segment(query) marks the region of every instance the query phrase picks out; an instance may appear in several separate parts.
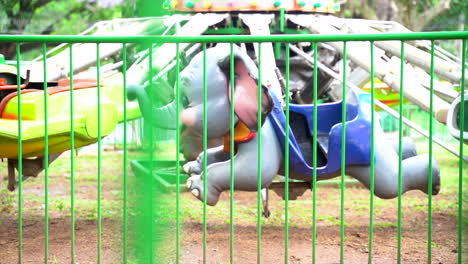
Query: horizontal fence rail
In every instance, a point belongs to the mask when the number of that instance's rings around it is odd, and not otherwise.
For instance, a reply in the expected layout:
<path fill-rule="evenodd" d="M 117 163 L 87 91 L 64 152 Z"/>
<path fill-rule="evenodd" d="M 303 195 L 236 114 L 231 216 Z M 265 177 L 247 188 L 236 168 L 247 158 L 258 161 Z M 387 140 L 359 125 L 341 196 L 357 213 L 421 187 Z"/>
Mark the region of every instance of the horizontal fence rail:
<path fill-rule="evenodd" d="M 50 35 L 46 36 L 40 35 L 2 35 L 0 41 L 3 42 L 37 42 L 41 43 L 48 42 L 55 43 L 59 42 L 70 43 L 229 43 L 280 42 L 313 42 L 356 41 L 380 41 L 399 40 L 403 41 L 408 40 L 437 40 L 460 39 L 468 39 L 468 31 L 449 31 L 447 32 L 428 32 L 406 33 L 357 34 L 351 34 L 315 35 L 311 34 L 291 35 L 286 34 L 278 35 L 259 36 L 245 35 L 222 35 L 200 36 L 80 36 Z"/>
<path fill-rule="evenodd" d="M 435 154 L 433 142 L 436 143 L 434 114 L 435 40 L 462 40 L 462 50 L 460 75 L 461 102 L 465 101 L 466 81 L 466 56 L 468 32 L 421 32 L 419 33 L 353 34 L 331 35 L 281 35 L 259 36 L 244 35 L 228 36 L 220 35 L 189 37 L 179 36 L 55 36 L 0 35 L 0 42 L 16 43 L 16 80 L 17 124 L 15 128 L 17 135 L 15 157 L 0 157 L 17 160 L 18 181 L 17 192 L 17 246 L 17 259 L 8 258 L 13 262 L 24 263 L 31 261 L 29 252 L 25 251 L 25 241 L 30 239 L 24 231 L 28 226 L 24 223 L 31 220 L 23 217 L 30 212 L 25 210 L 30 202 L 25 199 L 25 184 L 22 179 L 25 175 L 26 164 L 31 156 L 24 152 L 30 139 L 24 123 L 30 122 L 27 110 L 21 104 L 29 99 L 28 93 L 22 93 L 21 85 L 24 81 L 22 71 L 21 54 L 21 44 L 40 43 L 43 58 L 42 65 L 43 69 L 47 69 L 47 48 L 52 47 L 52 43 L 66 43 L 69 56 L 68 64 L 69 70 L 69 83 L 68 96 L 64 97 L 67 101 L 64 109 L 51 109 L 54 103 L 48 93 L 55 88 L 47 83 L 49 72 L 43 71 L 42 97 L 43 109 L 37 109 L 38 123 L 43 124 L 43 131 L 38 132 L 42 139 L 37 143 L 43 146 L 40 152 L 35 152 L 34 156 L 43 156 L 44 172 L 43 186 L 44 192 L 42 212 L 44 225 L 43 234 L 43 263 L 56 263 L 52 255 L 60 255 L 60 261 L 64 262 L 79 263 L 89 261 L 96 263 L 192 263 L 198 262 L 209 263 L 227 262 L 234 263 L 267 263 L 274 259 L 279 263 L 295 263 L 295 241 L 291 241 L 292 230 L 299 228 L 291 222 L 297 217 L 290 212 L 291 198 L 296 195 L 293 190 L 297 184 L 307 182 L 307 189 L 311 189 L 310 215 L 305 216 L 310 222 L 310 253 L 307 262 L 318 263 L 327 263 L 328 259 L 321 259 L 318 236 L 321 232 L 320 217 L 329 218 L 320 214 L 319 205 L 320 199 L 327 199 L 325 193 L 322 198 L 320 194 L 322 187 L 318 184 L 319 180 L 329 179 L 338 176 L 339 200 L 334 206 L 339 206 L 339 220 L 336 224 L 340 230 L 334 234 L 339 238 L 339 247 L 332 261 L 343 263 L 356 261 L 355 256 L 349 261 L 346 245 L 350 236 L 348 222 L 352 200 L 357 199 L 353 187 L 358 181 L 350 181 L 345 178 L 352 174 L 353 166 L 348 172 L 348 164 L 355 166 L 365 165 L 353 163 L 352 148 L 348 142 L 350 138 L 349 124 L 362 109 L 357 110 L 349 106 L 360 97 L 350 93 L 356 89 L 347 82 L 350 72 L 348 61 L 350 61 L 349 50 L 351 43 L 358 41 L 364 41 L 369 44 L 368 54 L 370 59 L 370 95 L 368 103 L 371 109 L 364 113 L 370 122 L 369 131 L 362 132 L 361 140 L 369 140 L 368 152 L 366 157 L 369 174 L 369 179 L 355 177 L 370 190 L 366 212 L 367 216 L 365 230 L 368 236 L 357 235 L 364 244 L 365 254 L 360 254 L 359 262 L 377 263 L 389 261 L 400 263 L 407 261 L 403 252 L 405 248 L 404 234 L 412 232 L 405 223 L 405 205 L 403 194 L 406 190 L 405 178 L 409 173 L 403 165 L 407 164 L 405 154 L 404 129 L 410 129 L 405 126 L 404 93 L 412 87 L 405 86 L 406 70 L 408 66 L 405 62 L 405 43 L 412 40 L 430 40 L 431 45 L 430 56 L 430 100 L 428 124 L 427 159 L 427 186 L 427 232 L 425 254 L 426 258 L 418 261 L 431 263 L 439 258 L 434 252 L 436 233 L 433 214 L 437 209 L 434 195 L 440 190 L 433 190 L 434 170 L 439 170 L 434 158 Z M 397 164 L 388 170 L 394 170 L 397 176 L 395 193 L 381 195 L 385 198 L 396 197 L 397 208 L 391 212 L 397 215 L 396 223 L 390 224 L 395 229 L 388 229 L 388 236 L 396 236 L 394 250 L 391 259 L 381 258 L 382 252 L 376 252 L 376 213 L 382 209 L 380 198 L 375 198 L 375 194 L 386 188 L 379 183 L 376 175 L 383 171 L 377 171 L 379 159 L 386 159 L 378 149 L 383 131 L 380 126 L 376 105 L 379 106 L 376 98 L 375 67 L 376 55 L 374 42 L 387 40 L 396 40 L 400 42 L 400 65 L 398 109 L 392 111 L 397 113 L 398 131 Z M 326 166 L 320 165 L 319 154 L 321 136 L 323 136 L 319 130 L 319 121 L 328 122 L 320 117 L 325 113 L 319 111 L 319 75 L 320 68 L 319 45 L 325 42 L 340 42 L 343 48 L 341 56 L 342 63 L 338 73 L 332 72 L 341 84 L 341 103 L 336 124 L 340 124 L 338 145 L 339 155 L 335 160 L 339 169 L 327 176 L 323 176 L 319 170 Z M 313 92 L 312 105 L 308 113 L 313 120 L 308 128 L 311 142 L 311 170 L 307 176 L 296 176 L 293 171 L 295 165 L 291 163 L 294 149 L 290 147 L 292 143 L 290 133 L 294 133 L 291 123 L 295 117 L 290 96 L 293 92 L 291 86 L 291 71 L 294 70 L 291 64 L 292 53 L 299 54 L 288 44 L 306 42 L 311 44 L 306 60 L 311 63 L 313 71 L 312 80 Z M 69 150 L 69 156 L 64 154 L 63 159 L 68 159 L 64 174 L 69 174 L 66 187 L 61 186 L 68 191 L 67 209 L 60 209 L 60 213 L 69 218 L 69 243 L 58 250 L 70 252 L 64 256 L 56 253 L 57 249 L 51 247 L 51 219 L 57 217 L 50 214 L 55 193 L 51 192 L 52 176 L 48 164 L 53 161 L 51 155 L 53 146 L 51 136 L 56 128 L 52 118 L 54 111 L 65 111 L 67 119 L 59 124 L 68 128 L 64 134 L 69 140 L 61 151 Z M 228 137 L 224 139 L 224 156 L 219 160 L 219 151 L 208 147 L 214 128 L 219 124 L 213 121 L 217 111 L 210 105 L 217 92 L 211 85 L 215 81 L 211 71 L 215 70 L 211 64 L 213 54 L 211 50 L 212 43 L 228 43 L 229 47 L 226 60 L 217 64 L 227 68 L 220 69 L 218 74 L 225 74 L 226 89 L 223 102 L 229 104 L 226 111 L 228 119 L 219 121 L 224 123 L 230 132 Z M 459 155 L 457 173 L 457 197 L 448 199 L 457 209 L 457 225 L 456 258 L 456 263 L 463 263 L 467 260 L 464 248 L 464 232 L 466 232 L 466 209 L 464 203 L 466 196 L 462 187 L 467 179 L 464 158 L 466 148 L 463 144 L 464 139 L 463 129 L 465 125 L 465 103 L 460 105 L 460 139 L 457 143 L 459 149 L 454 153 Z M 280 167 L 284 170 L 280 182 L 284 182 L 284 212 L 280 212 L 283 238 L 277 233 L 275 237 L 284 248 L 275 252 L 268 252 L 265 248 L 265 233 L 273 225 L 261 219 L 263 215 L 269 214 L 265 205 L 265 195 L 268 199 L 268 186 L 276 175 L 281 174 Z M 186 111 L 196 103 L 189 100 L 198 100 L 200 117 L 199 121 L 201 152 L 198 159 L 201 170 L 193 172 L 185 188 L 187 177 L 184 178 L 182 168 L 186 165 L 181 153 L 184 142 L 184 133 L 188 130 Z M 121 122 L 125 124 L 140 116 L 144 116 L 143 127 L 143 139 L 133 153 L 127 140 L 128 132 L 127 124 L 123 126 L 121 159 L 117 161 L 106 159 L 102 138 L 112 132 L 106 127 L 113 122 Z M 146 109 L 142 106 L 142 98 L 138 98 L 141 113 L 134 116 L 128 99 L 133 99 L 131 93 L 131 78 L 128 74 L 131 56 L 129 47 L 131 43 L 145 44 L 142 49 L 148 54 L 144 67 L 148 68 L 148 75 L 145 79 L 146 84 L 139 84 L 148 95 L 146 99 L 149 103 Z M 82 54 L 82 56 L 96 57 L 96 69 L 91 69 L 96 79 L 95 90 L 87 95 L 87 99 L 79 99 L 84 89 L 77 87 L 79 84 L 73 70 L 74 64 L 74 43 L 88 43 L 95 44 L 95 54 Z M 269 76 L 260 69 L 268 66 L 261 56 L 269 51 L 260 43 L 281 43 L 284 48 L 285 69 L 283 86 L 284 92 L 283 97 L 264 93 L 272 82 L 268 80 Z M 155 129 L 163 119 L 154 109 L 163 105 L 161 91 L 153 88 L 157 85 L 161 85 L 161 78 L 156 78 L 164 69 L 169 73 L 166 82 L 174 81 L 167 86 L 174 90 L 172 95 L 175 105 L 175 111 L 169 123 L 174 131 L 173 147 L 161 147 L 160 130 Z M 101 57 L 103 43 L 120 43 L 122 47 L 120 56 L 122 60 L 121 68 L 122 76 L 118 84 L 120 95 L 113 95 L 105 90 L 108 84 L 104 79 L 101 69 L 105 66 Z M 258 108 L 248 117 L 257 119 L 255 126 L 249 127 L 254 144 L 249 153 L 253 153 L 242 168 L 235 165 L 240 163 L 245 152 L 244 146 L 240 146 L 233 131 L 238 131 L 238 123 L 243 117 L 236 108 L 250 97 L 254 97 Z M 217 200 L 213 202 L 213 192 L 219 192 L 218 188 L 226 191 L 229 198 L 218 202 L 227 207 L 223 221 L 230 226 L 226 230 L 221 226 L 220 230 L 229 233 L 229 242 L 221 245 L 210 244 L 209 235 L 211 231 L 220 233 L 215 224 L 211 224 L 209 216 L 213 213 L 209 205 L 216 204 Z M 273 144 L 265 135 L 274 131 L 262 108 L 270 99 L 280 106 L 269 110 L 273 113 L 278 110 L 284 114 L 284 136 L 283 143 L 276 142 L 282 153 L 277 157 L 280 164 L 272 164 L 271 159 L 275 158 Z M 78 246 L 80 227 L 86 224 L 81 213 L 80 203 L 82 196 L 90 195 L 91 192 L 96 202 L 93 206 L 93 233 L 93 245 Z M 236 235 L 245 239 L 235 231 L 246 229 L 241 225 L 236 225 L 236 213 L 240 214 L 244 210 L 255 216 L 256 221 L 251 223 L 255 226 L 255 248 L 246 249 L 241 240 L 236 240 Z M 254 43 L 257 61 L 251 67 L 257 67 L 257 71 L 247 72 L 251 79 L 245 80 L 243 75 L 236 71 L 239 67 L 245 71 L 252 70 L 245 66 L 239 66 L 239 60 L 244 59 L 235 44 Z M 169 161 L 173 167 L 172 176 L 175 193 L 163 191 L 153 178 L 154 172 L 162 167 L 158 162 Z M 154 56 L 159 46 L 151 44 L 168 44 L 174 44 L 174 50 L 172 68 L 152 69 L 159 58 Z M 85 171 L 79 168 L 84 165 L 78 162 L 83 158 L 74 154 L 84 146 L 97 143 L 97 150 L 89 163 L 94 162 L 96 167 L 92 167 L 93 172 Z M 252 210 L 244 208 L 235 199 L 235 188 L 256 192 L 256 208 Z M 187 82 L 187 76 L 185 70 L 199 59 L 198 72 L 201 86 L 190 86 Z M 254 81 L 256 90 L 241 97 L 236 96 L 236 84 L 243 81 Z M 199 55 L 191 56 L 189 61 L 185 61 L 188 56 L 182 49 L 182 44 L 195 43 L 202 45 L 198 48 Z M 254 168 L 256 186 L 247 186 L 243 178 L 249 168 Z M 88 174 L 93 174 L 92 186 L 83 187 L 79 179 Z M 200 248 L 190 248 L 190 243 L 183 236 L 193 235 L 193 240 L 201 239 Z M 229 248 L 226 259 L 221 259 L 213 254 L 220 247 Z M 80 108 L 88 106 L 83 101 L 95 102 L 96 106 L 92 113 L 82 112 Z M 191 198 L 189 206 L 182 203 L 189 199 L 181 190 L 190 191 L 202 204 Z M 117 97 L 119 106 L 109 111 L 109 97 Z M 277 165 L 278 168 L 269 180 L 264 178 L 269 168 Z M 85 124 L 86 128 L 80 123 L 83 115 L 91 115 L 94 119 Z M 128 171 L 130 167 L 146 170 L 148 175 L 142 176 L 135 172 Z M 106 201 L 114 199 L 118 202 L 118 209 L 108 207 Z M 185 231 L 187 219 L 200 225 Z M 215 173 L 226 175 L 222 183 L 218 183 L 222 177 L 214 178 Z M 107 177 L 118 177 L 118 184 L 108 181 Z M 88 141 L 82 139 L 83 129 L 87 129 Z M 146 162 L 144 166 L 133 163 L 134 160 Z M 108 216 L 113 209 L 118 210 L 118 214 Z M 193 229 L 201 230 L 202 235 L 197 235 Z M 437 219 L 439 225 L 446 225 L 441 219 Z M 256 250 L 255 256 L 245 252 Z M 110 190 L 119 194 L 110 197 Z M 197 89 L 192 95 L 188 88 Z M 0 148 L 8 146 L 0 141 Z M 194 213 L 195 209 L 200 209 L 200 214 Z M 165 157 L 166 152 L 170 153 L 170 158 Z M 243 258 L 244 254 L 254 259 Z M 116 236 L 111 240 L 109 234 Z M 271 258 L 269 254 L 280 257 Z M 390 152 L 393 146 L 387 146 Z M 90 252 L 78 252 L 86 249 Z M 111 168 L 111 176 L 107 171 Z M 451 195 L 443 193 L 444 197 Z M 32 261 L 39 262 L 38 258 Z M 0 122 L 2 117 L 0 111 Z M 183 211 L 190 208 L 188 212 Z M 28 243 L 28 248 L 32 246 Z"/>

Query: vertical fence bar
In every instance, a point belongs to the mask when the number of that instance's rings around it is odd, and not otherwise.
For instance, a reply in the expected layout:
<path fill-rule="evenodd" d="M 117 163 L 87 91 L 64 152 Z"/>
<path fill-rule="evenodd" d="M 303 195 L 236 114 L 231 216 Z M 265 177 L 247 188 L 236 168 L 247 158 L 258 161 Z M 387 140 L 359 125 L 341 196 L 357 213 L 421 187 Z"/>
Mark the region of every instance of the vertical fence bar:
<path fill-rule="evenodd" d="M 464 129 L 467 124 L 464 124 L 465 103 L 465 80 L 466 62 L 466 58 L 467 40 L 463 38 L 462 47 L 462 59 L 461 90 L 460 118 L 460 131 L 459 150 L 460 154 L 459 163 L 459 180 L 458 215 L 458 263 L 461 264 L 463 260 L 462 256 L 463 246 L 462 248 L 463 242 L 463 145 L 464 139 L 463 137 L 464 133 Z"/>
<path fill-rule="evenodd" d="M 127 69 L 127 47 L 126 43 L 122 43 L 122 56 L 123 64 L 122 68 L 123 76 L 123 107 L 124 111 L 123 116 L 124 121 L 123 142 L 123 223 L 122 232 L 123 236 L 122 253 L 122 263 L 127 263 L 127 237 L 128 215 L 127 199 L 128 194 L 127 190 L 128 178 L 127 164 L 128 160 L 127 137 L 127 77 L 126 73 Z"/>
<path fill-rule="evenodd" d="M 343 42 L 343 70 L 342 109 L 342 130 L 341 147 L 342 145 L 341 154 L 341 211 L 340 216 L 341 214 L 340 221 L 340 262 L 344 264 L 344 253 L 345 231 L 344 221 L 345 214 L 344 216 L 345 187 L 345 183 L 346 151 L 346 123 L 347 117 L 346 119 L 347 114 L 346 97 L 346 80 L 347 76 L 346 72 L 347 56 L 347 42 Z"/>
<path fill-rule="evenodd" d="M 181 168 L 180 167 L 180 122 L 180 62 L 180 47 L 179 43 L 176 43 L 176 92 L 175 96 L 176 104 L 176 168 Z M 180 260 L 180 211 L 180 170 L 176 169 L 176 263 L 178 264 Z"/>
<path fill-rule="evenodd" d="M 285 16 L 286 11 L 285 8 L 280 8 L 279 13 L 279 31 L 284 34 L 286 21 Z M 275 48 L 275 57 L 276 59 L 280 59 L 282 55 L 281 52 L 282 43 L 280 42 L 276 42 L 273 44 Z"/>
<path fill-rule="evenodd" d="M 155 229 L 153 220 L 154 214 L 153 197 L 148 198 L 149 203 L 144 206 L 144 208 L 149 209 L 149 213 L 146 215 L 148 216 L 145 223 L 150 225 L 150 234 L 147 238 L 149 241 L 149 251 L 144 251 L 148 256 L 148 260 L 147 262 L 151 264 L 154 263 L 155 247 L 155 240 L 152 238 L 155 233 Z M 150 42 L 148 50 L 148 58 L 149 74 L 148 81 L 150 89 L 149 97 L 150 101 L 150 109 L 154 108 L 153 107 L 154 99 L 153 79 L 154 75 L 153 62 L 153 46 Z M 154 139 L 154 128 L 151 126 L 151 121 L 146 123 L 149 127 L 149 143 L 150 145 L 149 150 L 150 168 L 150 172 L 153 172 L 155 168 L 154 159 L 154 150 L 155 144 Z M 147 193 L 151 196 L 154 192 L 153 185 L 146 187 Z M 155 117 L 153 111 L 151 111 L 151 116 L 150 120 L 155 120 Z M 154 181 L 149 181 L 152 183 Z"/>
<path fill-rule="evenodd" d="M 43 70 L 43 75 L 44 103 L 44 165 L 44 205 L 45 203 L 44 212 L 44 263 L 48 264 L 49 248 L 49 209 L 48 205 L 49 201 L 49 176 L 48 172 L 49 156 L 49 150 L 48 146 L 49 142 L 48 133 L 48 95 L 47 72 L 47 50 L 46 43 L 42 43 Z"/>
<path fill-rule="evenodd" d="M 403 126 L 403 106 L 404 100 L 403 102 L 404 94 L 404 62 L 405 58 L 404 57 L 404 46 L 405 42 L 401 40 L 401 54 L 400 56 L 401 60 L 400 71 L 400 86 L 399 109 L 399 151 L 398 174 L 398 216 L 397 239 L 397 264 L 401 263 L 401 245 L 402 223 L 402 148 Z"/>
<path fill-rule="evenodd" d="M 430 80 L 430 94 L 429 127 L 429 166 L 430 170 L 428 172 L 428 237 L 427 252 L 428 256 L 427 263 L 432 263 L 432 171 L 433 165 L 432 161 L 433 153 L 433 145 L 432 143 L 434 130 L 433 115 L 434 84 L 434 40 L 431 40 L 431 62 L 430 75 L 431 73 Z"/>
<path fill-rule="evenodd" d="M 71 263 L 75 263 L 75 159 L 74 161 L 75 146 L 74 139 L 75 141 L 74 124 L 74 88 L 73 57 L 73 45 L 70 43 L 69 50 L 70 66 L 69 70 L 70 80 L 70 140 L 71 145 L 70 150 L 70 188 L 71 196 L 70 200 L 71 206 L 70 210 L 71 216 Z"/>
<path fill-rule="evenodd" d="M 23 263 L 23 210 L 22 206 L 23 206 L 22 181 L 23 177 L 22 148 L 22 134 L 21 123 L 22 119 L 21 96 L 21 88 L 20 65 L 20 43 L 16 43 L 16 53 L 17 75 L 17 80 L 18 114 L 18 244 L 18 263 Z"/>
<path fill-rule="evenodd" d="M 206 51 L 207 47 L 206 43 L 203 43 L 203 263 L 206 263 L 207 239 L 207 98 L 208 94 L 207 89 L 207 67 Z"/>
<path fill-rule="evenodd" d="M 375 178 L 375 139 L 374 135 L 375 129 L 375 85 L 374 76 L 375 78 L 374 61 L 374 41 L 370 41 L 371 70 L 370 75 L 371 83 L 371 150 L 370 154 L 371 160 L 370 174 L 371 172 L 370 185 L 370 199 L 369 222 L 369 234 L 368 257 L 368 263 L 371 264 L 372 262 L 373 233 L 374 206 L 374 200 Z"/>
<path fill-rule="evenodd" d="M 235 117 L 234 107 L 235 103 L 235 98 L 234 93 L 235 95 L 234 87 L 235 87 L 234 54 L 233 47 L 234 49 L 234 44 L 230 42 L 230 92 L 231 96 L 230 113 L 230 129 L 231 133 L 230 140 L 229 145 L 230 143 L 230 264 L 234 263 L 234 175 L 234 140 L 235 134 L 234 136 L 235 131 L 234 127 Z"/>
<path fill-rule="evenodd" d="M 262 166 L 261 157 L 262 157 L 261 152 L 262 147 L 261 124 L 261 120 L 262 120 L 261 116 L 262 96 L 262 74 L 261 70 L 262 64 L 262 44 L 258 42 L 258 90 L 257 94 L 258 98 L 258 102 L 257 121 L 258 119 L 257 128 L 257 137 L 258 141 L 257 150 L 257 207 L 257 263 L 261 263 L 261 215 L 262 207 L 261 188 L 262 190 L 261 181 L 261 170 Z"/>
<path fill-rule="evenodd" d="M 102 169 L 101 162 L 102 156 L 101 149 L 102 145 L 101 140 L 101 109 L 100 104 L 101 104 L 100 69 L 100 55 L 99 42 L 96 45 L 96 55 L 97 77 L 97 123 L 98 121 L 97 127 L 98 143 L 97 141 L 98 147 L 98 156 L 97 179 L 97 204 L 98 238 L 98 263 L 101 263 L 102 259 L 102 216 L 101 211 L 102 181 Z"/>
<path fill-rule="evenodd" d="M 289 145 L 290 123 L 289 125 L 290 119 L 290 111 L 289 107 L 290 101 L 289 94 L 290 86 L 289 88 L 290 70 L 290 51 L 289 44 L 286 44 L 286 50 L 285 59 L 286 61 L 285 70 L 286 92 L 285 90 L 286 116 L 286 126 L 285 131 L 286 129 L 285 140 L 285 173 L 285 250 L 284 263 L 287 264 L 289 257 L 288 253 L 289 243 Z"/>
<path fill-rule="evenodd" d="M 317 231 L 317 227 L 316 223 L 317 219 L 317 211 L 316 213 L 317 205 L 317 158 L 318 122 L 317 120 L 318 116 L 317 110 L 318 108 L 318 50 L 318 43 L 314 41 L 313 45 L 314 57 L 313 84 L 314 82 L 313 101 L 314 106 L 313 119 L 313 181 L 312 185 L 313 191 L 313 213 L 312 217 L 313 222 L 312 239 L 312 263 L 315 264 L 317 256 L 316 255 Z"/>

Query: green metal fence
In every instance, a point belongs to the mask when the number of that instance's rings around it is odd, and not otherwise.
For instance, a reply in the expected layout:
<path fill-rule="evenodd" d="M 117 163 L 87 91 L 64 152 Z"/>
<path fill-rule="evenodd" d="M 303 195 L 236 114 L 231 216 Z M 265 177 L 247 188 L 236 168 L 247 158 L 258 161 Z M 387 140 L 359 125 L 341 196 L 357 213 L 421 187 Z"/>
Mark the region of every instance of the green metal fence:
<path fill-rule="evenodd" d="M 175 94 L 176 101 L 180 102 L 180 80 L 177 75 L 181 72 L 180 43 L 202 43 L 202 51 L 206 54 L 207 45 L 213 43 L 231 43 L 230 66 L 235 65 L 232 50 L 234 44 L 272 42 L 285 43 L 310 42 L 314 51 L 314 87 L 317 88 L 318 43 L 339 41 L 344 44 L 343 61 L 347 60 L 347 43 L 357 41 L 370 42 L 370 52 L 372 66 L 371 77 L 374 76 L 374 41 L 397 40 L 401 42 L 401 73 L 405 72 L 405 43 L 412 40 L 431 40 L 433 50 L 436 40 L 463 40 L 463 53 L 461 61 L 466 62 L 466 49 L 468 32 L 432 32 L 420 33 L 365 35 L 324 35 L 218 36 L 185 37 L 169 36 L 85 36 L 0 36 L 0 42 L 16 43 L 16 58 L 18 93 L 17 143 L 19 176 L 23 174 L 23 134 L 22 117 L 24 110 L 21 106 L 22 95 L 21 91 L 21 45 L 27 43 L 41 43 L 43 57 L 47 58 L 46 50 L 54 43 L 96 43 L 96 54 L 82 54 L 97 57 L 97 143 L 97 180 L 96 217 L 97 240 L 95 246 L 97 253 L 95 259 L 86 260 L 95 263 L 103 263 L 102 248 L 116 245 L 103 245 L 102 202 L 104 198 L 102 194 L 102 169 L 106 166 L 120 166 L 122 174 L 122 199 L 120 223 L 114 232 L 122 233 L 118 242 L 121 254 L 108 263 L 181 263 L 187 260 L 181 241 L 185 234 L 181 221 L 181 188 L 183 184 L 180 170 L 175 170 L 176 191 L 174 195 L 158 191 L 152 178 L 137 178 L 137 189 L 130 189 L 131 174 L 128 169 L 130 160 L 126 140 L 126 126 L 124 127 L 122 164 L 103 164 L 103 155 L 101 145 L 101 124 L 104 118 L 101 114 L 101 98 L 99 46 L 103 43 L 121 43 L 123 63 L 123 122 L 127 122 L 127 71 L 128 44 L 147 44 L 175 43 L 177 52 Z M 317 183 L 317 121 L 313 127 L 314 172 L 313 177 L 312 215 L 308 215 L 312 229 L 310 240 L 311 263 L 321 263 L 317 250 L 317 234 L 321 232 L 317 222 L 321 213 L 317 209 L 317 190 L 321 188 Z M 74 263 L 82 262 L 76 259 L 76 203 L 75 195 L 76 161 L 75 155 L 71 154 L 69 160 L 70 171 L 69 190 L 70 246 L 61 250 L 70 252 L 67 261 Z M 452 202 L 458 208 L 457 219 L 457 263 L 463 263 L 466 255 L 463 249 L 464 200 L 463 183 L 467 177 L 464 161 L 460 157 L 458 168 L 458 198 Z M 402 241 L 403 202 L 401 189 L 403 120 L 399 118 L 399 183 L 396 231 L 397 243 L 392 262 L 403 263 L 402 248 L 406 246 Z M 285 148 L 285 198 L 283 252 L 267 252 L 284 256 L 283 263 L 297 263 L 291 260 L 292 246 L 289 242 L 289 232 L 296 227 L 290 225 L 289 216 L 289 148 Z M 375 199 L 374 194 L 374 159 L 371 159 L 371 177 L 368 210 L 368 228 L 367 237 L 361 237 L 362 241 L 367 240 L 367 259 L 361 259 L 359 263 L 374 262 L 374 230 Z M 50 174 L 46 165 L 43 178 L 44 200 L 43 261 L 34 258 L 33 262 L 52 262 L 49 245 L 49 232 L 50 228 L 49 211 L 51 195 L 49 190 Z M 340 263 L 348 263 L 345 252 L 346 238 L 346 202 L 353 198 L 346 192 L 345 173 L 342 169 L 340 181 L 340 209 L 339 226 L 340 246 L 338 252 Z M 240 262 L 236 257 L 244 254 L 234 239 L 236 234 L 235 216 L 236 212 L 234 191 L 232 187 L 229 193 L 229 215 L 225 218 L 229 226 L 229 258 L 219 262 Z M 17 227 L 18 231 L 17 258 L 18 263 L 26 263 L 23 244 L 26 236 L 24 232 L 24 198 L 23 183 L 19 179 L 17 194 Z M 258 176 L 256 223 L 257 247 L 249 250 L 257 250 L 256 258 L 250 261 L 259 263 L 264 262 L 265 253 L 262 249 L 262 221 L 261 172 Z M 429 174 L 429 194 L 427 200 L 427 235 L 426 258 L 423 262 L 432 263 L 434 243 L 433 216 L 432 178 Z M 201 259 L 203 263 L 219 263 L 209 258 L 208 235 L 210 222 L 206 201 L 208 192 L 204 192 L 203 203 Z M 70 82 L 69 113 L 69 148 L 72 154 L 76 150 L 74 116 L 78 107 L 74 97 L 73 82 Z M 204 70 L 204 121 L 203 126 L 204 186 L 207 190 L 206 174 L 207 125 L 207 85 L 209 81 Z M 45 163 L 48 164 L 49 146 L 49 96 L 44 96 L 43 140 Z M 429 118 L 428 154 L 432 161 L 434 118 Z M 152 163 L 158 159 L 158 151 L 153 149 L 154 141 L 147 152 L 150 162 L 149 171 L 156 169 Z M 289 94 L 290 49 L 286 47 L 286 94 Z M 231 136 L 231 187 L 233 186 L 235 177 L 233 168 L 234 142 Z M 289 100 L 286 100 L 285 114 L 287 119 L 286 146 L 289 141 Z M 175 152 L 179 154 L 181 126 L 177 124 L 175 144 Z M 343 64 L 343 102 L 346 103 L 346 64 Z M 431 53 L 431 94 L 433 94 L 434 60 L 434 49 Z M 465 79 L 466 63 L 462 63 L 460 87 L 466 87 Z M 258 140 L 258 167 L 262 167 L 262 141 Z M 402 73 L 399 114 L 403 115 L 403 81 Z M 148 45 L 150 76 L 156 75 L 151 71 L 153 46 Z M 374 157 L 374 130 L 372 125 L 370 157 Z M 168 226 L 175 224 L 175 234 L 164 233 Z M 234 107 L 231 103 L 231 129 L 234 130 Z M 464 128 L 463 103 L 461 105 L 460 127 Z M 458 150 L 462 158 L 464 153 L 463 140 L 460 140 Z M 175 164 L 178 169 L 182 162 L 180 155 L 175 155 Z M 175 201 L 174 211 L 167 211 L 166 204 Z M 341 166 L 345 168 L 345 151 L 341 151 Z M 372 80 L 371 101 L 374 106 L 374 84 Z M 342 120 L 346 121 L 346 106 L 342 108 Z M 48 84 L 44 82 L 43 87 L 44 95 L 48 94 Z M 315 109 L 317 105 L 317 90 L 313 93 Z M 262 75 L 259 71 L 258 86 L 262 87 Z M 71 58 L 74 51 L 71 44 L 68 48 Z M 230 71 L 230 80 L 235 80 L 234 72 Z M 262 133 L 262 125 L 258 123 L 258 134 Z M 259 87 L 258 99 L 261 106 L 261 91 Z M 345 132 L 342 137 L 342 146 L 345 147 Z M 173 251 L 161 251 L 169 245 Z M 69 67 L 73 68 L 74 61 L 69 59 Z M 372 110 L 372 123 L 377 118 Z M 206 55 L 202 63 L 206 70 Z M 43 67 L 47 68 L 47 60 L 43 60 Z M 177 113 L 181 112 L 180 104 L 177 104 Z M 44 71 L 44 80 L 47 80 L 47 71 Z M 75 79 L 71 70 L 69 79 Z M 343 130 L 346 131 L 346 122 L 343 122 Z M 180 123 L 179 113 L 175 122 Z M 262 115 L 259 110 L 258 115 L 260 121 Z M 314 119 L 318 120 L 316 110 Z M 463 102 L 465 93 L 461 93 Z M 131 194 L 136 195 L 132 201 Z M 461 130 L 460 138 L 464 137 Z"/>

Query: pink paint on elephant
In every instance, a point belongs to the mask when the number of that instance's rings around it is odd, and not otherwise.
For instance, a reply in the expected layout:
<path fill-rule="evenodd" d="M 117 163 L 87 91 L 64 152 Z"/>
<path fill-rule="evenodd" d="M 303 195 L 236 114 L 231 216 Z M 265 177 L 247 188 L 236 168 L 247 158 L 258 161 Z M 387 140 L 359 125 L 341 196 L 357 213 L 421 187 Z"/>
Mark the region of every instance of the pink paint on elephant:
<path fill-rule="evenodd" d="M 235 98 L 234 103 L 235 107 L 235 111 L 240 120 L 245 123 L 250 130 L 257 131 L 258 121 L 258 81 L 250 76 L 245 64 L 242 60 L 237 60 L 235 64 L 235 71 L 236 75 L 235 84 Z M 272 101 L 268 94 L 265 87 L 262 87 L 262 116 L 266 116 L 271 110 Z M 231 94 L 229 93 L 230 101 L 231 99 Z M 264 120 L 260 123 L 263 124 Z"/>
<path fill-rule="evenodd" d="M 189 108 L 187 109 L 182 110 L 181 115 L 181 122 L 185 125 L 189 127 L 193 126 L 195 124 L 196 120 L 196 112 Z"/>

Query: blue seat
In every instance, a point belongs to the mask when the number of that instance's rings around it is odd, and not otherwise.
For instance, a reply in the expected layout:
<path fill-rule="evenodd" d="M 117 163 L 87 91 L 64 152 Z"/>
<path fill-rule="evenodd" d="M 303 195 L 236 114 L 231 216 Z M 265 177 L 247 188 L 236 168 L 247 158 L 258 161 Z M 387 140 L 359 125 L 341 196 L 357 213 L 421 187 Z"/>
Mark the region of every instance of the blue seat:
<path fill-rule="evenodd" d="M 346 110 L 346 152 L 345 165 L 370 165 L 370 153 L 371 113 L 370 94 L 354 89 L 350 89 L 347 95 Z M 319 178 L 338 171 L 341 167 L 342 115 L 342 109 L 343 103 L 341 102 L 325 103 L 317 105 L 317 136 L 318 140 L 317 159 L 317 175 Z M 290 104 L 290 130 L 289 139 L 290 169 L 300 173 L 313 176 L 312 158 L 313 123 L 314 106 L 310 104 Z M 272 123 L 284 151 L 286 130 L 286 117 L 280 102 L 274 94 L 270 92 L 274 102 L 274 107 L 271 113 L 268 117 Z"/>

